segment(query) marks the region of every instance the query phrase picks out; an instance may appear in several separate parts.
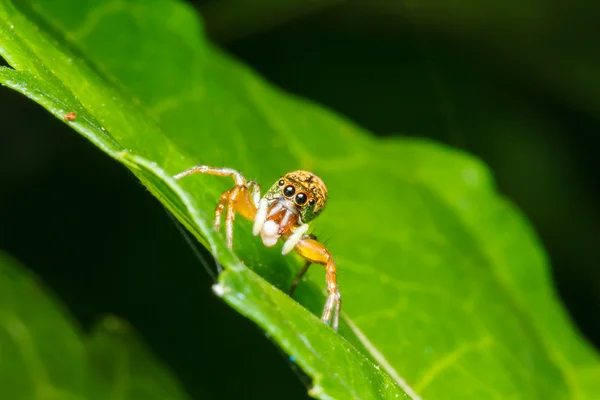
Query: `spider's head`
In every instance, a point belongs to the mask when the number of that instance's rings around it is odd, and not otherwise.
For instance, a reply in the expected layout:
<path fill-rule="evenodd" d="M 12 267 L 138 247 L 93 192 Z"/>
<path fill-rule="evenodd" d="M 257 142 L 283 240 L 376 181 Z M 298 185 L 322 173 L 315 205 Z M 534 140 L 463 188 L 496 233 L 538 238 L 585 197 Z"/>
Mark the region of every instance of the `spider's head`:
<path fill-rule="evenodd" d="M 315 218 L 324 209 L 327 198 L 327 190 L 325 185 L 319 177 L 307 171 L 294 171 L 280 178 L 266 193 L 260 201 L 253 231 L 255 235 L 260 234 L 265 245 L 270 247 L 275 245 L 279 237 L 289 232 L 292 227 L 304 224 Z"/>
<path fill-rule="evenodd" d="M 313 219 L 324 209 L 327 199 L 327 189 L 323 181 L 317 176 L 307 171 L 295 171 L 287 174 L 279 179 L 268 191 L 265 195 L 265 198 L 270 201 L 279 201 L 287 208 L 299 216 L 299 222 L 303 223 L 307 223 Z"/>

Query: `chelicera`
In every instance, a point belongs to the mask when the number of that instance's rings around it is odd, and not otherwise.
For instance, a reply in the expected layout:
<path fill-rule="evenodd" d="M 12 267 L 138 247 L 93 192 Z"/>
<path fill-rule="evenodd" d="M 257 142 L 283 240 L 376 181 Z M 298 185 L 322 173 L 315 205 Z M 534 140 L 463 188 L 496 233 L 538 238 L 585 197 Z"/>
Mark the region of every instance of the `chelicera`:
<path fill-rule="evenodd" d="M 326 274 L 327 298 L 321 318 L 324 323 L 331 325 L 334 330 L 338 329 L 341 301 L 336 275 L 336 265 L 329 250 L 312 235 L 307 233 L 309 227 L 308 223 L 319 215 L 325 207 L 328 193 L 325 184 L 319 177 L 308 171 L 294 171 L 283 176 L 261 197 L 259 185 L 254 181 L 249 181 L 238 171 L 228 168 L 216 168 L 203 165 L 198 165 L 178 174 L 173 177 L 179 179 L 195 173 L 223 176 L 231 176 L 236 184 L 230 189 L 222 193 L 215 211 L 215 229 L 219 231 L 223 212 L 225 212 L 225 225 L 227 244 L 231 250 L 233 246 L 233 224 L 236 213 L 253 222 L 253 234 L 261 237 L 263 244 L 268 247 L 275 246 L 280 239 L 284 241 L 282 254 L 287 254 L 294 250 L 307 261 L 291 286 L 289 294 L 293 296 L 294 291 L 311 264 L 315 263 L 324 266 Z"/>

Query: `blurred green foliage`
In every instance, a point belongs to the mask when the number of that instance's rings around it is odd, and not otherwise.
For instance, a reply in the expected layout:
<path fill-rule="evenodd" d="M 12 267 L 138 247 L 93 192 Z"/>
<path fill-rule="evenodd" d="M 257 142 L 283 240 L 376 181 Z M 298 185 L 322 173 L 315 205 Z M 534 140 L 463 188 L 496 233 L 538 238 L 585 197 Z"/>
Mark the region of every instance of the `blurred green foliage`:
<path fill-rule="evenodd" d="M 157 399 L 187 399 L 188 397 L 165 369 L 150 356 L 145 348 L 133 334 L 127 324 L 114 317 L 105 317 L 98 323 L 90 334 L 86 335 L 77 328 L 63 309 L 23 266 L 0 252 L 0 355 L 0 394 L 3 399 L 96 399 L 100 400 Z"/>
<path fill-rule="evenodd" d="M 259 85 L 254 87 L 254 78 L 211 50 L 205 53 L 196 55 L 200 61 L 196 64 L 178 56 L 189 53 L 190 48 L 205 48 L 190 12 L 165 13 L 156 8 L 135 7 L 130 4 L 127 8 L 108 4 L 98 14 L 100 19 L 107 18 L 111 23 L 91 24 L 79 24 L 86 19 L 77 14 L 78 7 L 61 8 L 54 5 L 46 9 L 34 8 L 33 16 L 36 23 L 47 28 L 54 34 L 62 32 L 76 45 L 72 45 L 75 55 L 90 60 L 91 69 L 118 88 L 117 95 L 119 100 L 109 99 L 110 91 L 102 92 L 102 79 L 95 80 L 96 90 L 91 90 L 80 82 L 90 82 L 90 75 L 79 76 L 76 69 L 65 69 L 61 79 L 50 86 L 42 86 L 49 81 L 38 81 L 29 77 L 6 75 L 10 78 L 28 78 L 12 84 L 33 97 L 54 94 L 54 98 L 36 99 L 47 106 L 58 99 L 69 98 L 69 92 L 78 93 L 73 99 L 85 105 L 79 109 L 78 128 L 98 143 L 107 144 L 111 137 L 103 133 L 101 126 L 106 127 L 113 137 L 117 137 L 116 150 L 121 143 L 163 166 L 173 162 L 178 165 L 168 168 L 170 173 L 189 165 L 189 161 L 171 159 L 172 154 L 193 155 L 196 160 L 198 156 L 216 159 L 212 163 L 232 165 L 267 184 L 283 170 L 302 166 L 324 171 L 323 175 L 337 193 L 353 193 L 348 186 L 347 165 L 361 166 L 357 179 L 374 187 L 352 199 L 340 198 L 334 208 L 333 200 L 319 228 L 334 237 L 332 248 L 348 266 L 341 274 L 345 287 L 345 296 L 357 299 L 362 297 L 368 287 L 395 286 L 383 282 L 386 275 L 403 278 L 410 272 L 428 281 L 417 286 L 438 286 L 437 281 L 451 293 L 457 292 L 466 299 L 479 292 L 485 293 L 482 301 L 467 301 L 466 310 L 476 305 L 482 307 L 483 321 L 503 320 L 506 326 L 494 327 L 492 336 L 478 341 L 464 340 L 478 329 L 465 330 L 464 325 L 456 326 L 456 332 L 449 326 L 441 329 L 438 324 L 452 316 L 459 316 L 455 320 L 469 320 L 468 312 L 464 312 L 463 305 L 448 309 L 440 308 L 440 302 L 428 302 L 429 295 L 420 295 L 408 287 L 391 297 L 405 299 L 406 305 L 401 303 L 389 308 L 380 305 L 376 308 L 382 311 L 381 320 L 371 326 L 368 318 L 361 320 L 359 315 L 369 315 L 379 296 L 361 304 L 362 309 L 352 309 L 352 303 L 346 307 L 351 318 L 357 315 L 361 327 L 378 347 L 386 349 L 383 354 L 402 375 L 408 378 L 410 384 L 416 384 L 428 394 L 452 393 L 456 378 L 447 372 L 476 373 L 478 378 L 486 380 L 484 370 L 479 370 L 477 365 L 484 365 L 491 360 L 503 360 L 501 368 L 514 369 L 506 366 L 522 357 L 530 360 L 533 353 L 536 360 L 536 367 L 525 365 L 523 379 L 516 375 L 508 377 L 503 385 L 498 385 L 498 393 L 510 393 L 514 387 L 520 387 L 524 396 L 533 397 L 541 395 L 547 390 L 557 397 L 564 395 L 567 387 L 572 391 L 570 395 L 591 395 L 597 387 L 594 358 L 572 334 L 568 326 L 556 311 L 552 295 L 548 293 L 548 283 L 544 274 L 544 261 L 519 218 L 491 191 L 486 178 L 481 181 L 475 178 L 474 193 L 469 187 L 469 172 L 472 160 L 450 153 L 446 159 L 446 152 L 420 142 L 409 142 L 399 147 L 384 148 L 383 153 L 375 153 L 369 140 L 356 144 L 367 154 L 376 155 L 381 160 L 398 160 L 389 177 L 378 167 L 371 170 L 364 166 L 353 143 L 342 138 L 332 139 L 339 147 L 329 146 L 327 136 L 339 130 L 340 122 L 333 119 L 325 130 L 320 111 L 291 102 L 286 110 L 286 102 Z M 532 154 L 541 154 L 544 167 L 556 161 L 556 157 L 544 158 L 546 148 L 551 148 L 552 141 L 546 140 L 547 124 L 522 109 L 529 104 L 522 99 L 515 101 L 514 93 L 498 90 L 497 86 L 461 68 L 467 59 L 462 57 L 457 64 L 453 44 L 447 37 L 438 43 L 430 37 L 431 33 L 423 33 L 424 27 L 416 24 L 411 36 L 403 41 L 395 37 L 387 41 L 378 41 L 378 47 L 362 50 L 373 54 L 389 54 L 389 45 L 402 46 L 402 56 L 413 61 L 404 63 L 411 73 L 399 73 L 395 58 L 380 64 L 375 77 L 381 89 L 370 87 L 371 80 L 353 81 L 354 85 L 341 85 L 345 76 L 351 77 L 358 72 L 363 72 L 364 61 L 346 63 L 336 58 L 347 49 L 355 53 L 356 43 L 365 42 L 363 35 L 355 35 L 356 42 L 348 41 L 346 33 L 337 31 L 330 43 L 315 36 L 313 40 L 301 35 L 311 31 L 305 26 L 295 29 L 306 43 L 323 42 L 316 63 L 303 65 L 314 65 L 322 75 L 327 76 L 327 65 L 331 67 L 330 73 L 339 79 L 337 90 L 324 91 L 321 98 L 323 102 L 330 96 L 329 102 L 341 109 L 345 103 L 355 108 L 345 112 L 377 131 L 398 131 L 435 136 L 432 132 L 437 131 L 452 143 L 467 147 L 483 135 L 488 146 L 511 149 L 517 139 L 524 154 L 521 163 L 531 163 Z M 293 260 L 275 270 L 271 266 L 283 264 L 279 256 L 262 248 L 254 241 L 247 240 L 249 230 L 240 223 L 238 251 L 246 262 L 282 289 L 288 286 L 298 262 Z M 289 331 L 272 331 L 278 323 L 265 317 L 277 315 L 277 307 L 271 312 L 262 305 L 263 311 L 253 312 L 260 309 L 261 292 L 268 293 L 268 286 L 258 293 L 252 293 L 253 285 L 247 284 L 255 279 L 251 277 L 235 283 L 236 274 L 222 278 L 240 293 L 247 289 L 257 303 L 249 307 L 247 303 L 237 303 L 234 295 L 228 300 L 243 313 L 251 316 L 281 341 L 288 337 Z M 411 335 L 422 336 L 424 332 L 439 334 L 425 327 L 433 323 L 442 334 L 455 333 L 443 339 L 445 347 L 437 365 L 422 355 L 406 356 L 420 346 L 410 339 Z M 202 210 L 207 216 L 219 191 L 227 187 L 228 183 L 211 180 L 206 183 L 197 178 L 192 184 L 187 182 L 183 185 L 201 199 Z M 314 79 L 317 71 L 303 71 L 299 75 L 297 69 L 293 75 L 295 79 L 288 82 L 289 86 L 297 85 L 296 92 L 315 97 L 310 89 L 323 91 L 324 80 Z M 278 64 L 270 63 L 265 72 L 275 65 L 297 68 L 300 61 L 293 58 L 304 57 L 314 48 L 299 49 L 280 36 L 274 40 L 283 46 L 280 51 L 286 55 Z M 323 299 L 317 294 L 323 277 L 320 271 L 313 271 L 312 280 L 317 282 L 306 285 L 303 293 L 299 293 L 300 301 L 317 313 Z M 483 270 L 489 274 L 495 268 L 500 278 L 482 275 L 481 268 L 473 254 L 459 263 L 452 252 L 446 252 L 443 243 L 450 243 L 449 249 L 459 249 L 466 254 L 476 251 L 493 254 L 494 261 Z M 348 215 L 348 209 L 356 209 L 354 200 L 372 213 L 357 213 L 358 220 L 355 226 L 366 227 L 360 233 L 336 224 Z M 502 351 L 497 354 L 493 335 L 504 331 L 500 343 L 508 343 L 511 339 L 523 346 L 524 352 L 509 356 Z M 180 98 L 181 85 L 175 78 L 182 76 L 200 82 L 200 88 L 209 92 L 199 92 L 191 85 L 189 97 L 183 96 L 188 104 L 183 105 L 177 100 L 173 101 L 171 97 Z M 176 141 L 176 147 L 161 138 L 156 128 L 149 126 L 142 116 L 138 118 L 135 103 L 156 119 L 161 130 L 171 132 L 168 139 Z M 407 319 L 403 324 L 411 328 L 402 332 L 401 338 L 385 327 L 385 323 L 393 323 L 397 320 L 393 313 L 396 308 L 403 310 L 403 318 L 413 316 L 416 320 Z M 377 273 L 370 272 L 374 282 L 365 283 L 365 275 L 361 268 L 352 267 L 354 260 L 359 260 L 358 264 L 367 265 L 379 253 Z M 485 239 L 472 244 L 457 234 L 456 215 L 466 217 L 467 234 Z M 525 307 L 515 314 L 524 313 L 519 317 L 513 316 L 509 306 L 490 307 L 489 300 L 502 298 L 509 303 L 514 300 Z M 131 40 L 107 41 L 116 26 L 124 26 L 131 30 L 122 36 Z M 558 174 L 550 175 L 552 169 L 540 168 L 540 172 L 552 177 L 542 181 L 545 189 L 552 190 Z M 438 339 L 424 337 L 420 339 L 426 354 L 440 357 L 426 344 L 437 343 Z M 439 258 L 434 264 L 438 267 L 434 272 L 424 268 L 427 254 L 434 254 Z M 530 325 L 538 329 L 538 334 L 522 331 L 529 323 L 520 318 L 528 314 L 527 307 L 533 318 Z M 481 398 L 489 385 L 483 385 L 463 395 Z M 347 245 L 355 241 L 358 233 L 361 241 L 369 240 L 366 251 Z M 272 164 L 254 160 L 267 149 L 274 159 Z M 376 204 L 368 206 L 374 199 L 370 193 L 389 193 L 387 200 L 377 200 Z M 394 208 L 394 219 L 387 218 L 386 202 L 392 205 L 398 203 L 403 205 Z M 513 159 L 510 163 L 518 170 L 513 175 L 525 180 L 527 176 Z M 389 119 L 378 118 L 384 113 L 394 116 L 397 126 L 389 130 Z M 356 92 L 370 94 L 361 102 L 347 102 L 348 98 L 356 98 Z M 174 286 L 183 285 L 181 279 L 189 275 L 184 272 L 178 276 L 171 277 Z M 511 294 L 498 295 L 492 287 L 510 287 Z M 442 313 L 443 318 L 435 318 L 435 322 L 418 320 L 424 315 L 431 316 Z M 65 110 L 63 105 L 54 104 L 51 109 L 60 117 Z M 386 243 L 388 237 L 397 238 L 399 247 L 390 243 L 385 248 L 376 246 Z M 281 143 L 274 132 L 291 131 Z M 236 353 L 229 347 L 232 340 L 223 340 L 222 345 L 226 352 Z M 533 380 L 524 378 L 530 368 L 538 372 Z M 163 22 L 165 15 L 170 15 L 166 20 L 166 33 L 156 29 Z M 218 134 L 225 130 L 238 132 L 238 137 Z M 419 187 L 423 184 L 413 179 L 426 177 L 425 192 Z M 347 328 L 342 333 L 350 336 L 353 343 L 360 344 Z M 475 205 L 474 210 L 463 209 L 465 200 Z M 462 372 L 462 361 L 469 367 L 474 367 L 474 371 Z M 266 108 L 270 103 L 277 104 L 277 112 L 272 112 Z M 430 233 L 445 238 L 440 243 L 430 237 Z M 140 45 L 147 36 L 154 46 Z M 548 357 L 553 361 L 545 360 L 543 346 L 550 350 Z M 585 204 L 572 212 L 585 214 Z M 485 354 L 494 354 L 489 361 L 478 358 Z M 531 139 L 531 132 L 539 132 L 540 140 Z M 252 116 L 266 114 L 266 123 Z M 285 68 L 279 68 L 276 73 L 288 76 Z M 476 165 L 474 175 L 486 173 Z M 516 139 L 505 141 L 507 132 L 511 133 Z M 497 382 L 499 374 L 495 373 L 487 377 Z M 128 54 L 127 62 L 114 54 Z M 556 210 L 545 202 L 541 209 Z M 555 155 L 564 157 L 564 149 L 558 149 Z M 126 98 L 131 96 L 135 106 L 128 105 Z M 111 236 L 114 227 L 107 226 L 106 232 Z M 370 182 L 376 172 L 381 180 Z M 451 263 L 456 269 L 439 268 Z M 345 8 L 343 12 L 352 15 L 352 8 Z M 173 41 L 173 32 L 185 32 L 182 37 L 176 34 Z M 419 362 L 423 362 L 423 369 L 414 368 Z M 128 14 L 135 22 L 127 25 Z M 449 362 L 455 357 L 460 357 L 461 362 Z M 394 236 L 398 228 L 405 235 Z M 128 242 L 138 229 L 129 236 L 123 236 Z M 260 61 L 270 59 L 259 53 Z M 397 79 L 398 75 L 411 77 L 411 79 Z M 205 369 L 216 361 L 214 355 Z M 435 106 L 431 106 L 431 98 L 438 100 Z M 444 78 L 449 70 L 453 79 Z M 53 69 L 53 74 L 61 75 L 60 70 Z M 390 231 L 384 238 L 376 235 Z M 507 322 L 514 318 L 515 328 Z M 542 346 L 538 348 L 532 343 L 539 341 Z M 68 23 L 80 29 L 70 30 Z M 482 101 L 482 93 L 491 94 Z M 381 299 L 386 299 L 387 293 L 381 292 Z M 212 154 L 213 149 L 221 149 L 220 153 Z M 508 232 L 509 242 L 501 232 Z M 245 50 L 251 47 L 241 41 Z M 572 368 L 568 365 L 572 362 L 579 367 Z M 223 9 L 227 11 L 227 2 L 223 2 Z M 313 126 L 309 124 L 314 120 L 320 120 Z M 168 263 L 173 263 L 173 258 L 167 257 Z M 271 133 L 275 142 L 268 141 Z M 287 351 L 292 347 L 284 342 Z M 389 189 L 390 182 L 394 182 L 393 189 Z M 516 349 L 514 343 L 506 347 Z M 42 46 L 46 51 L 53 46 Z M 144 68 L 151 63 L 155 68 Z M 408 307 L 411 302 L 419 307 Z M 137 33 L 143 39 L 135 40 Z M 62 81 L 71 83 L 62 87 Z M 533 184 L 527 180 L 527 189 Z M 568 202 L 568 196 L 559 199 Z M 451 207 L 446 210 L 445 200 Z M 341 61 L 345 69 L 338 68 Z M 64 29 L 57 21 L 66 24 Z M 357 171 L 348 166 L 354 175 Z M 287 299 L 279 298 L 276 304 Z M 557 377 L 562 372 L 565 379 Z M 429 385 L 431 377 L 437 378 Z M 361 263 L 361 256 L 368 260 Z M 534 188 L 541 183 L 533 182 Z M 411 11 L 412 18 L 418 15 Z M 379 289 L 370 289 L 371 294 Z M 404 96 L 407 92 L 415 96 Z M 234 149 L 233 153 L 223 149 Z M 303 368 L 309 364 L 304 360 Z M 247 93 L 254 94 L 246 99 Z M 151 24 L 157 18 L 160 22 Z M 46 60 L 52 60 L 50 53 Z M 235 119 L 231 113 L 236 110 Z M 136 280 L 143 275 L 136 274 Z M 57 68 L 60 60 L 52 68 Z M 389 71 L 389 76 L 381 72 Z M 280 113 L 287 118 L 279 118 Z M 340 126 L 350 126 L 342 122 Z M 385 163 L 388 168 L 393 163 Z M 573 218 L 572 214 L 563 218 Z M 585 382 L 581 386 L 576 381 Z M 514 333 L 506 335 L 507 330 Z M 440 206 L 439 212 L 433 212 Z"/>

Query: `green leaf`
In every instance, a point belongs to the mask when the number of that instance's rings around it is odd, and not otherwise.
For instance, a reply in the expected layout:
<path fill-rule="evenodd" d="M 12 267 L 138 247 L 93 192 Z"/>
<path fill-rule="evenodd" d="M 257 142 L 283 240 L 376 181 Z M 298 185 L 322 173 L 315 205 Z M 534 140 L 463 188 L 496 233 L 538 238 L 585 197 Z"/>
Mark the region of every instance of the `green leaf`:
<path fill-rule="evenodd" d="M 85 345 L 90 367 L 89 373 L 91 377 L 88 389 L 88 398 L 101 400 L 114 398 L 119 399 L 189 399 L 174 378 L 165 372 L 165 368 L 150 357 L 146 348 L 131 332 L 131 328 L 123 321 L 114 317 L 105 317 L 94 329 L 93 334 L 85 339 Z"/>
<path fill-rule="evenodd" d="M 311 395 L 321 398 L 474 398 L 505 397 L 594 399 L 600 396 L 600 366 L 597 355 L 573 327 L 552 289 L 545 257 L 530 227 L 517 210 L 496 193 L 486 168 L 470 156 L 426 141 L 402 140 L 378 141 L 352 123 L 320 107 L 282 93 L 207 43 L 193 11 L 172 0 L 113 2 L 27 1 L 16 7 L 8 0 L 0 0 L 0 52 L 14 69 L 0 69 L 0 81 L 30 97 L 61 119 L 67 112 L 77 111 L 77 119 L 68 123 L 112 157 L 128 166 L 144 183 L 226 267 L 214 289 L 230 305 L 259 324 L 313 379 Z M 175 183 L 170 176 L 198 163 L 236 168 L 265 187 L 289 170 L 308 169 L 323 177 L 331 196 L 326 212 L 315 221 L 315 230 L 332 239 L 328 244 L 336 260 L 344 305 L 339 335 L 316 319 L 324 302 L 324 271 L 314 266 L 297 291 L 297 301 L 313 314 L 285 295 L 302 262 L 295 256 L 282 258 L 277 249 L 267 249 L 251 235 L 248 221 L 236 222 L 234 251 L 244 263 L 225 248 L 222 236 L 212 231 L 213 209 L 221 192 L 231 187 L 232 181 L 197 175 Z"/>
<path fill-rule="evenodd" d="M 100 400 L 121 399 L 184 399 L 188 398 L 173 378 L 148 353 L 142 344 L 138 341 L 124 322 L 114 317 L 106 317 L 93 331 L 91 335 L 84 337 L 65 312 L 21 265 L 0 252 L 0 398 L 13 400 L 28 399 L 96 399 Z"/>

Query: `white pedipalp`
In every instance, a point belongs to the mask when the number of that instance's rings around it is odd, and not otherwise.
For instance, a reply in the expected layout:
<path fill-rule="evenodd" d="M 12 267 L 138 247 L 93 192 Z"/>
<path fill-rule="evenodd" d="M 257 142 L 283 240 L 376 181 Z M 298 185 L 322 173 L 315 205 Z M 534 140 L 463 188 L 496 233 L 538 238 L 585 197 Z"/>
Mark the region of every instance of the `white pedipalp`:
<path fill-rule="evenodd" d="M 270 247 L 275 246 L 280 236 L 279 231 L 279 225 L 275 222 L 271 220 L 267 220 L 264 224 L 260 232 L 262 241 L 265 246 Z"/>
<path fill-rule="evenodd" d="M 307 224 L 303 224 L 294 231 L 285 242 L 282 249 L 282 253 L 283 255 L 287 254 L 293 250 L 296 245 L 302 238 L 307 231 L 309 227 Z"/>
<path fill-rule="evenodd" d="M 267 217 L 268 205 L 268 201 L 263 198 L 258 201 L 257 211 L 254 222 L 253 229 L 253 235 L 256 236 L 261 232 L 265 223 Z"/>

